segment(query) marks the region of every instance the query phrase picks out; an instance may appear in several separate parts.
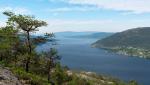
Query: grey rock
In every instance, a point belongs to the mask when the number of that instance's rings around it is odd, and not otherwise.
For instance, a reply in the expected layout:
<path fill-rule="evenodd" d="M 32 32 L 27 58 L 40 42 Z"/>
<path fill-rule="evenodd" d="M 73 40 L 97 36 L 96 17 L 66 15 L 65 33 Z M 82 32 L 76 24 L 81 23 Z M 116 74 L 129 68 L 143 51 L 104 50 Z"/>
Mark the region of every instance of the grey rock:
<path fill-rule="evenodd" d="M 9 69 L 0 67 L 0 85 L 22 85 L 20 82 L 16 76 L 15 78 L 15 76 Z"/>

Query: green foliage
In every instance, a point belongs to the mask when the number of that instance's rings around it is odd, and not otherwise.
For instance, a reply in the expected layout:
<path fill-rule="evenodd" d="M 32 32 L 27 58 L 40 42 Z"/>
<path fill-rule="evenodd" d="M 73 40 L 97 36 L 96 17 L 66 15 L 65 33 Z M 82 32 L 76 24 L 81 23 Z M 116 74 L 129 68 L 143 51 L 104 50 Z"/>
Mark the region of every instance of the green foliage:
<path fill-rule="evenodd" d="M 7 25 L 13 26 L 17 28 L 16 29 L 22 30 L 22 31 L 26 32 L 27 42 L 28 45 L 27 46 L 31 43 L 28 42 L 32 42 L 30 40 L 30 32 L 38 31 L 37 28 L 42 26 L 46 26 L 48 24 L 46 22 L 39 20 L 35 19 L 35 17 L 26 15 L 20 15 L 22 14 L 17 15 L 11 12 L 5 12 L 2 14 L 6 14 L 4 15 L 8 16 L 8 20 Z"/>
<path fill-rule="evenodd" d="M 69 80 L 69 76 L 67 74 L 62 68 L 59 63 L 58 65 L 57 63 L 55 70 L 52 74 L 52 81 L 54 81 L 55 85 L 62 85 L 63 83 L 68 81 Z"/>
<path fill-rule="evenodd" d="M 137 85 L 139 84 L 135 81 L 133 80 L 129 82 L 129 85 Z"/>
<path fill-rule="evenodd" d="M 12 71 L 13 71 L 15 75 L 17 75 L 20 80 L 24 80 L 25 82 L 25 84 L 38 85 L 50 85 L 47 80 L 47 79 L 41 76 L 37 75 L 33 73 L 29 73 L 24 70 L 25 69 L 17 68 L 13 68 Z"/>
<path fill-rule="evenodd" d="M 45 37 L 48 38 L 54 38 L 55 36 L 55 34 L 53 33 L 45 33 Z"/>
<path fill-rule="evenodd" d="M 85 79 L 80 78 L 75 75 L 73 75 L 72 78 L 72 80 L 68 82 L 68 84 L 66 85 L 92 85 L 90 82 Z"/>
<path fill-rule="evenodd" d="M 39 20 L 36 19 L 32 16 L 18 14 L 18 15 L 14 13 L 10 12 L 4 12 L 3 14 L 7 16 L 8 16 L 8 20 L 7 25 L 16 27 L 16 29 L 19 29 L 25 32 L 26 34 L 26 39 L 27 37 L 26 41 L 26 45 L 28 48 L 28 52 L 31 56 L 33 50 L 31 42 L 30 33 L 31 32 L 37 31 L 37 28 L 42 26 L 46 26 L 48 24 L 46 22 Z M 26 61 L 25 68 L 28 73 L 29 70 L 30 59 L 29 57 Z"/>
<path fill-rule="evenodd" d="M 32 42 L 36 45 L 41 44 L 42 42 L 42 44 L 47 42 L 49 40 L 47 38 L 40 36 L 37 37 L 32 39 Z"/>
<path fill-rule="evenodd" d="M 132 47 L 137 48 L 150 49 L 150 44 L 149 46 L 150 40 L 149 38 L 150 34 L 150 27 L 142 27 L 140 28 L 136 28 L 127 30 L 122 32 L 116 33 L 111 36 L 105 38 L 101 40 L 99 40 L 93 44 L 94 46 L 99 47 L 109 48 L 112 47 Z"/>
<path fill-rule="evenodd" d="M 16 25 L 16 27 L 24 31 L 31 31 L 29 32 L 33 31 L 36 31 L 37 28 L 42 26 L 46 26 L 48 24 L 46 22 L 39 20 L 35 19 L 35 17 L 34 16 L 22 15 L 21 14 L 17 15 L 11 12 L 7 11 L 3 13 L 4 15 L 8 16 L 8 22 L 6 22 L 10 25 L 13 25 L 11 24 Z"/>
<path fill-rule="evenodd" d="M 19 31 L 15 30 L 12 26 L 8 26 L 0 28 L 0 60 L 3 60 L 4 57 L 4 59 L 9 58 L 7 57 L 13 54 L 15 50 L 15 46 L 19 39 L 17 35 L 17 32 Z"/>
<path fill-rule="evenodd" d="M 143 28 L 138 28 L 132 29 L 117 33 L 111 36 L 105 38 L 101 40 L 99 40 L 93 44 L 94 47 L 98 47 L 106 49 L 117 52 L 117 53 L 122 54 L 133 56 L 139 56 L 145 58 L 150 58 L 150 44 L 149 46 L 150 40 L 149 41 L 150 32 L 150 28 L 148 27 L 141 27 Z"/>

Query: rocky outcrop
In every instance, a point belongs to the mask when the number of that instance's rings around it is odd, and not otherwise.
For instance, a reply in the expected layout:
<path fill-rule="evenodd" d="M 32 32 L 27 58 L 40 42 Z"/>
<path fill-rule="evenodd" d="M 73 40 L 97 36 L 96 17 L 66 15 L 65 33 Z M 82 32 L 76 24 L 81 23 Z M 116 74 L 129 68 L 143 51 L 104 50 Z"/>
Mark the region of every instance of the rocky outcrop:
<path fill-rule="evenodd" d="M 18 78 L 14 76 L 16 75 L 12 75 L 14 74 L 9 70 L 6 68 L 4 68 L 0 67 L 0 85 L 22 85 L 18 79 Z"/>

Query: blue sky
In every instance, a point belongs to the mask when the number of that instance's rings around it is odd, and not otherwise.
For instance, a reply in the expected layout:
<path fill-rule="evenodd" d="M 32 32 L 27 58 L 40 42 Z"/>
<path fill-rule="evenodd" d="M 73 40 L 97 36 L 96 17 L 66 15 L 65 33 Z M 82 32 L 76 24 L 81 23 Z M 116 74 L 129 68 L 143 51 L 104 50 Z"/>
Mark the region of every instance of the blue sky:
<path fill-rule="evenodd" d="M 116 32 L 121 31 L 132 28 L 150 26 L 150 0 L 0 0 L 0 26 L 4 26 L 7 18 L 3 15 L 2 14 L 3 11 L 8 10 L 21 14 L 34 15 L 39 19 L 47 21 L 49 25 L 46 27 L 41 27 L 39 33 L 49 32 L 70 31 L 91 31 L 112 32 Z"/>

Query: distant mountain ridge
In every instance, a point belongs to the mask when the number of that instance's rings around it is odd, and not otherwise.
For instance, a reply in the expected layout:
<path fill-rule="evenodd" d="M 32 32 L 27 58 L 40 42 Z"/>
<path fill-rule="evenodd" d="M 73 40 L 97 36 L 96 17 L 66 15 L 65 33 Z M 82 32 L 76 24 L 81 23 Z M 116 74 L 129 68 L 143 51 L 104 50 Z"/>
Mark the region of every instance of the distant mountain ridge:
<path fill-rule="evenodd" d="M 95 32 L 97 33 L 94 33 L 86 35 L 82 35 L 70 36 L 73 38 L 94 38 L 101 39 L 109 36 L 115 33 L 100 32 Z"/>
<path fill-rule="evenodd" d="M 59 36 L 57 37 L 61 36 L 71 38 L 95 38 L 99 39 L 107 37 L 113 34 L 114 33 L 100 32 L 96 32 L 92 31 L 94 32 L 89 31 L 85 32 L 87 31 L 83 32 L 76 32 L 69 31 L 65 32 L 57 32 L 55 33 L 56 37 Z"/>
<path fill-rule="evenodd" d="M 137 48 L 150 49 L 150 27 L 140 27 L 138 28 L 131 29 L 121 32 L 117 33 L 111 36 L 105 38 L 101 40 L 99 40 L 93 44 L 95 47 L 119 47 L 117 46 L 125 47 L 125 46 L 129 47 L 129 46 Z"/>

